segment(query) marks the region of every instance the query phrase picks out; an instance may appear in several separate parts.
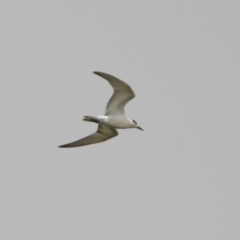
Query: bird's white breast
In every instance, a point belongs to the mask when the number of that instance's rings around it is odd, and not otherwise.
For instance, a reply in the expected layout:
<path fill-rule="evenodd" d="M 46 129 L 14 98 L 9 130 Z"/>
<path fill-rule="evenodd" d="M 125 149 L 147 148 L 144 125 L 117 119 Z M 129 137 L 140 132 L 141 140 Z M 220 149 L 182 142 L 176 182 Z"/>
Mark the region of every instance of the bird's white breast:
<path fill-rule="evenodd" d="M 127 128 L 131 128 L 132 126 L 132 122 L 127 118 L 123 116 L 98 116 L 99 122 L 100 123 L 101 123 L 107 126 L 115 128 L 123 129 Z"/>

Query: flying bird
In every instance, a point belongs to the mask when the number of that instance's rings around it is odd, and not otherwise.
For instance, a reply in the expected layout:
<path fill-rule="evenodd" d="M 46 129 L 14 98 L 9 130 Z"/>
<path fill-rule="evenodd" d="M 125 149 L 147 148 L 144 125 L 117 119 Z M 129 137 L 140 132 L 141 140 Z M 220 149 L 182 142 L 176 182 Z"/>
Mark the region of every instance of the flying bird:
<path fill-rule="evenodd" d="M 108 103 L 105 111 L 105 115 L 99 116 L 84 116 L 83 120 L 89 122 L 93 122 L 98 124 L 98 128 L 96 132 L 86 137 L 68 144 L 62 145 L 58 147 L 65 148 L 78 147 L 103 142 L 117 136 L 118 134 L 117 129 L 138 128 L 136 129 L 144 130 L 138 126 L 136 121 L 130 118 L 126 117 L 124 110 L 125 105 L 131 100 L 135 97 L 135 94 L 129 85 L 123 81 L 109 74 L 101 72 L 93 72 L 108 81 L 113 88 L 114 92 L 110 99 Z"/>

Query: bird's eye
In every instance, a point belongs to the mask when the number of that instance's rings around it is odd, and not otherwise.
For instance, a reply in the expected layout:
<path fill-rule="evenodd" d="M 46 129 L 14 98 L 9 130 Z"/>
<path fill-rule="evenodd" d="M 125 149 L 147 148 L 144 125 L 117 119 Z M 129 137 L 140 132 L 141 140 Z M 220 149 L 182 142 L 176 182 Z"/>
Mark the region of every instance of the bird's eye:
<path fill-rule="evenodd" d="M 136 121 L 132 119 L 132 120 L 137 126 L 137 122 Z"/>

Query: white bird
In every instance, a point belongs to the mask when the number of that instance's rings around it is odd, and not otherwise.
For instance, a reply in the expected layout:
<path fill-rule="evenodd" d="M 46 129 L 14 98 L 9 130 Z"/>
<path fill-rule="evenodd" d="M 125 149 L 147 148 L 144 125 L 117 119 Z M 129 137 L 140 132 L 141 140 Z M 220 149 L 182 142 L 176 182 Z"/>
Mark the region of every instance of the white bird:
<path fill-rule="evenodd" d="M 142 128 L 138 126 L 136 121 L 132 119 L 125 116 L 124 107 L 129 101 L 135 97 L 134 93 L 130 86 L 123 81 L 109 74 L 101 72 L 93 72 L 96 74 L 107 80 L 113 88 L 114 92 L 107 105 L 104 116 L 96 116 L 98 117 L 90 116 L 84 116 L 84 121 L 93 122 L 98 123 L 98 128 L 96 132 L 86 137 L 71 143 L 59 146 L 59 147 L 64 148 L 84 146 L 86 145 L 98 143 L 108 140 L 118 135 L 117 129 L 136 128 L 143 130 Z"/>

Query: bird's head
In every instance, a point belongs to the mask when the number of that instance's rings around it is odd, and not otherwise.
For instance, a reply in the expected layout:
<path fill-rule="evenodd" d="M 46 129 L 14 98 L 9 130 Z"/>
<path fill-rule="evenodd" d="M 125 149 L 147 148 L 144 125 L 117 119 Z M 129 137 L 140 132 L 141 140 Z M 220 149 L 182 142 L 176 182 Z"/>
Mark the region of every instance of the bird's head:
<path fill-rule="evenodd" d="M 135 128 L 137 128 L 143 131 L 145 131 L 140 127 L 138 126 L 136 121 L 132 119 L 130 119 L 132 123 L 132 127 Z"/>

